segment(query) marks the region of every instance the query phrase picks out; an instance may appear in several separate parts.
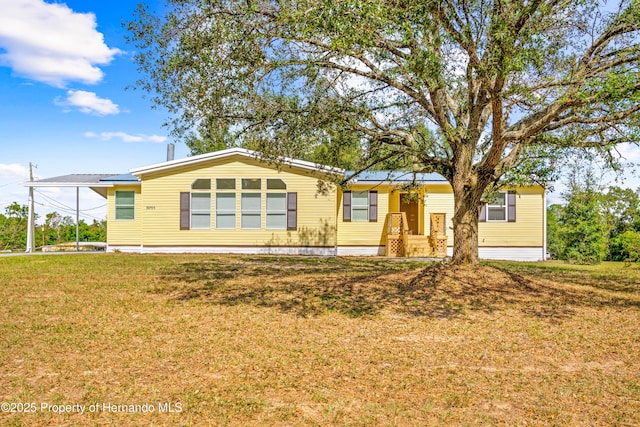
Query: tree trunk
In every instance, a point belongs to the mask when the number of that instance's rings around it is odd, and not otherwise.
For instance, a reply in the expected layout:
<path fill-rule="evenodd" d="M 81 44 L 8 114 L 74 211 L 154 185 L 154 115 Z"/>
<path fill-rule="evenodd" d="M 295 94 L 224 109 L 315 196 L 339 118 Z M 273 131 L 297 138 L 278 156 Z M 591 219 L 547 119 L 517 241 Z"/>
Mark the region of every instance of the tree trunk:
<path fill-rule="evenodd" d="M 477 187 L 470 184 L 470 180 L 466 177 L 455 177 L 453 185 L 454 202 L 453 229 L 454 245 L 453 252 L 452 263 L 457 265 L 468 264 L 476 264 L 479 262 L 478 251 L 478 233 L 479 207 L 481 203 L 481 198 L 482 192 Z"/>
<path fill-rule="evenodd" d="M 457 265 L 464 264 L 476 264 L 479 262 L 478 251 L 478 212 L 477 207 L 473 206 L 466 200 L 457 200 L 456 198 L 453 219 L 453 231 L 454 243 L 452 263 Z"/>

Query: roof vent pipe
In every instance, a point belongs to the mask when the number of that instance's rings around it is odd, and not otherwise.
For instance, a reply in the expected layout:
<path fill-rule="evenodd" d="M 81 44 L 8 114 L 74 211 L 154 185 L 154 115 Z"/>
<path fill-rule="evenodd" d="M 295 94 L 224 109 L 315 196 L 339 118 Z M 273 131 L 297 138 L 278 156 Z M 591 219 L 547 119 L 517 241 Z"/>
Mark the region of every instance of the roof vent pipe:
<path fill-rule="evenodd" d="M 171 161 L 174 160 L 174 156 L 175 144 L 171 143 L 170 142 L 167 146 L 167 161 Z"/>

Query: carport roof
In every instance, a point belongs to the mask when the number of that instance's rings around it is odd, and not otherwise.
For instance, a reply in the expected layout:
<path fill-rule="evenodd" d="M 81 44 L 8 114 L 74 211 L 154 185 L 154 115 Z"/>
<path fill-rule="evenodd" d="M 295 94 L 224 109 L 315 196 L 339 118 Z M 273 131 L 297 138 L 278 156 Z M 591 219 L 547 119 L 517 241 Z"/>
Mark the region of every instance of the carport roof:
<path fill-rule="evenodd" d="M 72 174 L 25 182 L 23 185 L 27 187 L 110 187 L 117 183 L 121 183 L 126 182 L 134 185 L 139 183 L 139 179 L 131 174 Z"/>
<path fill-rule="evenodd" d="M 54 177 L 31 181 L 24 182 L 22 186 L 31 187 L 73 187 L 77 188 L 82 187 L 87 187 L 105 198 L 107 197 L 107 188 L 112 187 L 117 184 L 140 185 L 139 179 L 128 172 L 127 174 L 73 174 Z"/>

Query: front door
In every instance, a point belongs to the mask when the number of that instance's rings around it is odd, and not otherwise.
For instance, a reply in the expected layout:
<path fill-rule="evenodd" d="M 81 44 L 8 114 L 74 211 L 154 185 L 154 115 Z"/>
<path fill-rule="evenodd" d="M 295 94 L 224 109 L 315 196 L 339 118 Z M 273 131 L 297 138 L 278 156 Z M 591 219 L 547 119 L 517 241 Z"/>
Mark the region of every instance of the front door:
<path fill-rule="evenodd" d="M 415 198 L 411 198 L 408 194 L 400 194 L 400 211 L 405 213 L 407 218 L 408 226 L 411 234 L 415 235 L 419 235 L 419 202 Z"/>

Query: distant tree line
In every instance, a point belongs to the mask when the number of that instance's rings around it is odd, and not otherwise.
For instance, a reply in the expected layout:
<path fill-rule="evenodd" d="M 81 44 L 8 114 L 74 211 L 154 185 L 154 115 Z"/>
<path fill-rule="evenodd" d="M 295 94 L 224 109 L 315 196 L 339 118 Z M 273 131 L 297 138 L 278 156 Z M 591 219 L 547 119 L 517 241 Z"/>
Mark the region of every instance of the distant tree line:
<path fill-rule="evenodd" d="M 5 208 L 4 214 L 0 214 L 0 250 L 25 250 L 27 238 L 28 214 L 28 206 L 14 202 Z M 76 240 L 76 227 L 74 219 L 69 216 L 63 216 L 57 212 L 53 212 L 46 215 L 43 221 L 38 222 L 40 218 L 37 214 L 34 238 L 36 248 L 45 245 L 54 245 L 59 243 L 72 242 Z M 106 220 L 99 221 L 94 220 L 92 224 L 87 224 L 82 218 L 79 222 L 79 241 L 106 242 Z"/>
<path fill-rule="evenodd" d="M 573 180 L 563 195 L 564 204 L 554 204 L 548 207 L 547 226 L 548 251 L 552 258 L 580 264 L 594 264 L 605 260 L 635 262 L 640 261 L 640 189 L 636 191 L 615 186 L 604 188 L 598 185 L 593 177 L 588 175 L 582 179 Z"/>

